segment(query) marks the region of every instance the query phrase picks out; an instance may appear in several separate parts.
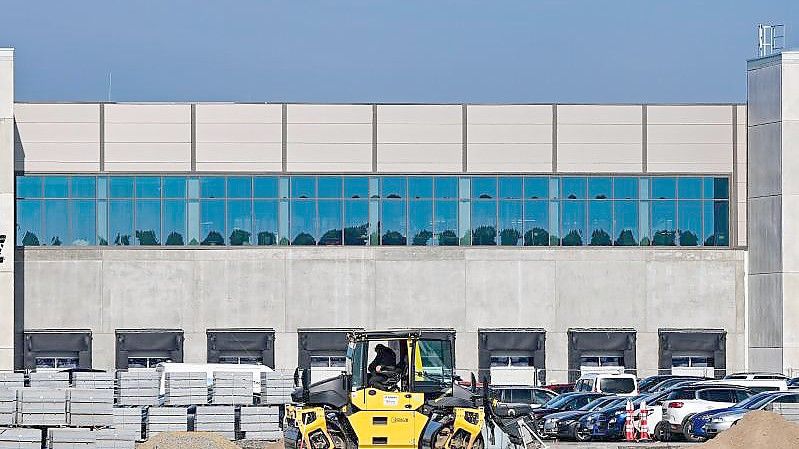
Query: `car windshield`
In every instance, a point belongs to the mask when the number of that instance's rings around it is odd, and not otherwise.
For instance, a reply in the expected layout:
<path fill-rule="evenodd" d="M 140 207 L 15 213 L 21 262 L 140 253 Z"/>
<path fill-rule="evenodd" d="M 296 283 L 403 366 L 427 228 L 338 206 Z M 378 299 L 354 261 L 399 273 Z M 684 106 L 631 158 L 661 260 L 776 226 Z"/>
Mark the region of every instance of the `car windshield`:
<path fill-rule="evenodd" d="M 624 393 L 629 393 L 635 391 L 635 378 L 615 377 L 613 378 L 602 378 L 600 381 L 600 391 L 611 394 Z"/>
<path fill-rule="evenodd" d="M 570 394 L 565 394 L 553 398 L 545 403 L 544 406 L 546 408 L 558 408 L 564 405 L 575 398 L 578 395 Z"/>

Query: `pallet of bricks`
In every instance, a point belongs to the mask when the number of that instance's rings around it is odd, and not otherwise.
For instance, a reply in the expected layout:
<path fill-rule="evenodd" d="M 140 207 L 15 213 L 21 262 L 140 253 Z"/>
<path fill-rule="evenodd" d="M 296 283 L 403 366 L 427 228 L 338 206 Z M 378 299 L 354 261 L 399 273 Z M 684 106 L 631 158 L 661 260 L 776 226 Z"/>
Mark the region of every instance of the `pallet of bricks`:
<path fill-rule="evenodd" d="M 24 373 L 5 372 L 0 374 L 0 426 L 11 426 L 16 424 L 17 400 L 17 390 L 24 387 Z"/>
<path fill-rule="evenodd" d="M 42 430 L 34 428 L 26 428 L 16 427 L 12 428 L 4 427 L 0 427 L 0 449 L 42 449 Z"/>
<path fill-rule="evenodd" d="M 175 432 L 179 431 L 184 432 L 188 430 L 188 407 L 149 407 L 147 411 L 146 422 L 146 438 L 151 438 L 156 435 L 163 432 Z"/>
<path fill-rule="evenodd" d="M 294 383 L 293 374 L 284 373 L 282 372 L 275 371 L 271 372 L 261 372 L 261 399 L 260 403 L 263 405 L 283 405 L 291 402 L 291 395 L 294 390 Z"/>
<path fill-rule="evenodd" d="M 281 439 L 283 435 L 280 426 L 280 411 L 278 406 L 242 406 L 240 409 L 239 424 L 239 433 L 238 437 L 242 439 L 253 440 L 275 441 Z"/>
<path fill-rule="evenodd" d="M 134 435 L 136 441 L 144 441 L 144 425 L 147 411 L 147 407 L 131 406 L 125 407 L 114 407 L 112 412 L 113 414 L 113 428 L 117 430 L 129 432 Z"/>
<path fill-rule="evenodd" d="M 794 423 L 799 424 L 799 403 L 775 403 L 773 406 L 773 412 L 778 414 L 782 416 L 785 420 Z"/>
<path fill-rule="evenodd" d="M 194 420 L 194 430 L 200 432 L 214 432 L 219 434 L 230 440 L 236 440 L 235 428 L 236 414 L 235 406 L 215 405 L 210 406 L 197 406 L 195 411 Z"/>
<path fill-rule="evenodd" d="M 165 376 L 165 388 L 164 405 L 171 406 L 178 406 L 199 405 L 208 403 L 208 395 L 207 372 L 168 372 Z"/>
<path fill-rule="evenodd" d="M 144 370 L 134 370 L 130 371 L 117 371 L 117 404 L 121 406 L 155 406 L 159 405 L 160 384 L 160 374 L 154 371 Z"/>
<path fill-rule="evenodd" d="M 67 416 L 68 424 L 73 427 L 88 427 L 92 428 L 112 426 L 114 419 L 113 415 L 114 395 L 113 389 L 80 389 L 72 388 L 66 390 L 67 396 Z"/>
<path fill-rule="evenodd" d="M 51 428 L 47 430 L 47 435 L 46 448 L 51 449 L 135 449 L 135 437 L 131 431 L 122 431 L 115 429 L 100 429 L 94 430 L 83 428 Z"/>
<path fill-rule="evenodd" d="M 253 405 L 253 400 L 254 389 L 253 380 L 253 374 L 249 372 L 214 372 L 211 393 L 211 403 L 218 405 Z"/>

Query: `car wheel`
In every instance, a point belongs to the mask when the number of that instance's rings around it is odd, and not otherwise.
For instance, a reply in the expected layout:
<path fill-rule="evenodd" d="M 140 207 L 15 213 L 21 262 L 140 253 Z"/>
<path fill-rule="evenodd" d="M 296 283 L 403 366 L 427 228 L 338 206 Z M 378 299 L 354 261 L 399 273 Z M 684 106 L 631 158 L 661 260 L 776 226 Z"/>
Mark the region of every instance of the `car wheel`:
<path fill-rule="evenodd" d="M 665 442 L 669 442 L 671 440 L 670 435 L 671 434 L 668 423 L 663 422 L 659 422 L 654 428 L 652 438 L 657 441 Z"/>
<path fill-rule="evenodd" d="M 695 443 L 704 441 L 705 439 L 696 435 L 692 434 L 691 429 L 691 420 L 692 416 L 689 416 L 684 420 L 682 429 L 684 437 L 685 437 L 686 441 Z"/>
<path fill-rule="evenodd" d="M 591 441 L 592 436 L 591 435 L 591 431 L 588 429 L 583 427 L 578 423 L 573 424 L 573 430 L 572 432 L 575 440 L 579 442 L 586 442 Z"/>

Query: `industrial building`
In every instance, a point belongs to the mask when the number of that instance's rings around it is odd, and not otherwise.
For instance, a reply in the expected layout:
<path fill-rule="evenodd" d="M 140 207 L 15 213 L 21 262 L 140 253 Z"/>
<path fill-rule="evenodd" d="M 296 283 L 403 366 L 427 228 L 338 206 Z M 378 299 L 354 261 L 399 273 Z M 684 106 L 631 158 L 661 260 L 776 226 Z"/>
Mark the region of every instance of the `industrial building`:
<path fill-rule="evenodd" d="M 799 152 L 791 150 L 799 141 L 799 53 L 788 52 L 748 62 L 748 104 L 322 104 L 228 103 L 29 103 L 14 100 L 13 49 L 0 49 L 0 246 L 0 370 L 74 366 L 107 369 L 151 366 L 160 361 L 262 363 L 287 371 L 299 365 L 320 372 L 341 370 L 347 329 L 412 327 L 455 336 L 457 368 L 489 374 L 531 367 L 552 383 L 576 378 L 585 367 L 623 367 L 645 376 L 659 372 L 789 371 L 799 367 L 799 301 L 789 293 L 799 284 L 797 243 L 787 238 L 798 220 Z"/>

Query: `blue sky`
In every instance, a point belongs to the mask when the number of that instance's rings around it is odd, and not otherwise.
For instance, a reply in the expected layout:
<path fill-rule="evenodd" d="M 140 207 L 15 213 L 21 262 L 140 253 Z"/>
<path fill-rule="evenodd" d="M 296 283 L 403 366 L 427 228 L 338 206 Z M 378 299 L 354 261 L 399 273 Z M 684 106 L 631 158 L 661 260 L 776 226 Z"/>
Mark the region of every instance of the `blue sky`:
<path fill-rule="evenodd" d="M 684 0 L 654 1 L 550 0 L 504 1 L 441 0 L 231 1 L 16 1 L 5 4 L 0 15 L 0 46 L 16 46 L 16 96 L 18 100 L 106 100 L 108 72 L 112 72 L 112 101 L 178 101 L 182 100 L 328 102 L 728 102 L 745 100 L 745 59 L 755 56 L 757 22 L 786 23 L 789 46 L 799 47 L 799 0 Z"/>

